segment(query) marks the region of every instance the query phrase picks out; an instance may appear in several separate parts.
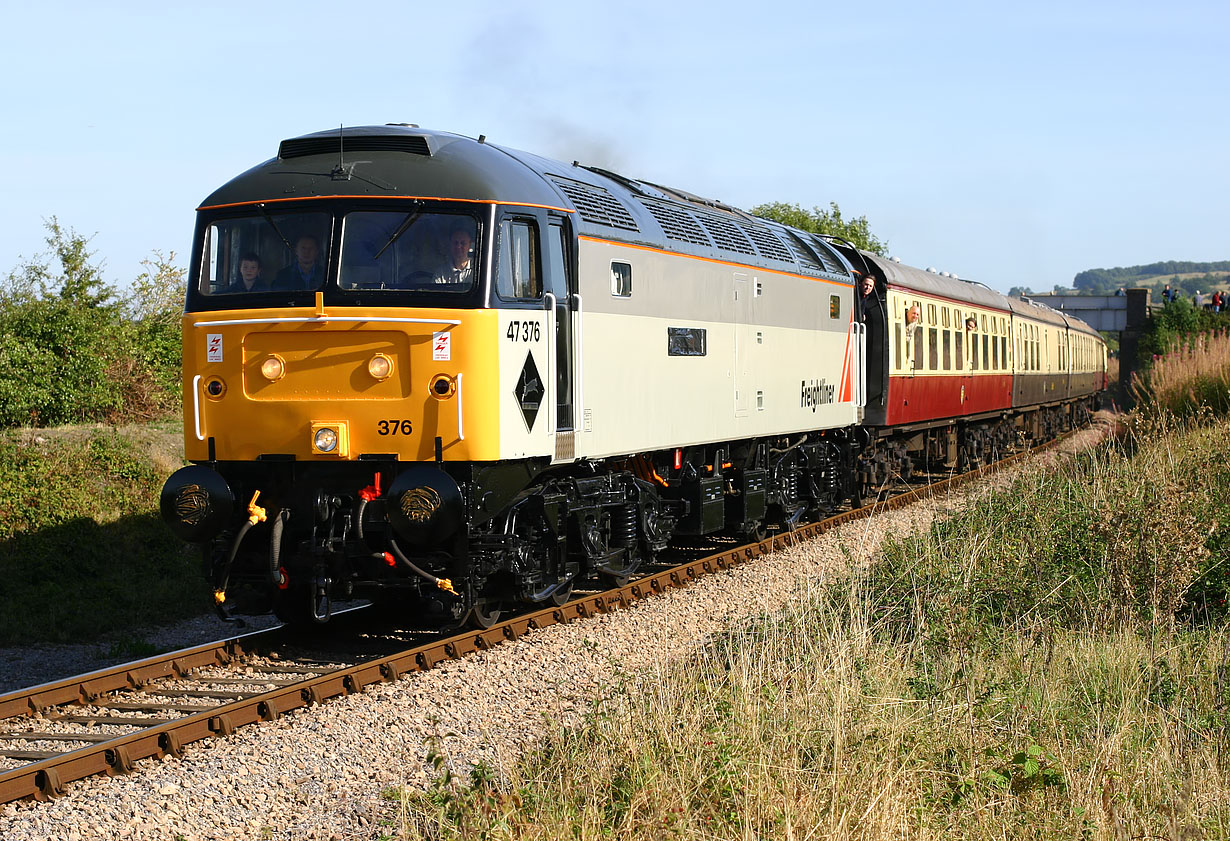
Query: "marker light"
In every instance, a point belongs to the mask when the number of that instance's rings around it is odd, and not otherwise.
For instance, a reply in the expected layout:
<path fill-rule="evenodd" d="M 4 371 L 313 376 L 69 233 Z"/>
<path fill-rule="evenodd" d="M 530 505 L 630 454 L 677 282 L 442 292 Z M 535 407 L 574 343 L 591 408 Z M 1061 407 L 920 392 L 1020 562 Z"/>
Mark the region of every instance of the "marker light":
<path fill-rule="evenodd" d="M 375 380 L 383 380 L 388 378 L 392 374 L 394 366 L 391 358 L 382 353 L 376 353 L 369 361 L 367 367 L 368 372 Z"/>
<path fill-rule="evenodd" d="M 282 378 L 285 374 L 285 365 L 283 360 L 277 355 L 272 355 L 263 361 L 260 369 L 263 376 L 270 381 L 276 381 Z"/>
<path fill-rule="evenodd" d="M 346 421 L 319 421 L 311 423 L 311 440 L 313 453 L 320 455 L 327 455 L 342 458 L 349 458 L 349 442 L 347 425 Z"/>

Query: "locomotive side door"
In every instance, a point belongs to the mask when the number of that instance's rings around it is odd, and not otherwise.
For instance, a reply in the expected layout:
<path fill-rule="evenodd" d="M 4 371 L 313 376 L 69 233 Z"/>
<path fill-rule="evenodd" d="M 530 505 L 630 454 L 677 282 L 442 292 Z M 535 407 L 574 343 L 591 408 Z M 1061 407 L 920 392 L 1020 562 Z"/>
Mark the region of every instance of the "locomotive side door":
<path fill-rule="evenodd" d="M 576 289 L 575 256 L 567 220 L 551 215 L 547 229 L 546 248 L 545 306 L 551 310 L 555 333 L 551 336 L 554 374 L 554 417 L 555 445 L 554 462 L 572 461 L 575 457 L 575 401 L 576 383 L 574 314 L 577 302 Z"/>

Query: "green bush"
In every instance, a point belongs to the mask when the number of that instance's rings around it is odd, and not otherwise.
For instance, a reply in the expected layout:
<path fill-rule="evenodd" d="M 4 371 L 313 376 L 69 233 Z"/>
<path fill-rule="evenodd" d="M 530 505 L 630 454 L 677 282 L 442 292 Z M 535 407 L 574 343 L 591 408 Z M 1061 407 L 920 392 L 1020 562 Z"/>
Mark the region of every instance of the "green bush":
<path fill-rule="evenodd" d="M 120 301 L 115 290 L 104 282 L 87 249 L 88 240 L 60 226 L 54 218 L 47 223 L 49 253 L 11 273 L 0 289 L 0 427 L 43 426 L 90 421 L 120 422 L 164 417 L 174 412 L 179 400 L 181 360 L 179 341 L 179 320 L 184 284 L 183 273 L 159 253 L 146 262 L 146 271 L 138 278 L 128 299 Z M 53 255 L 58 262 L 58 274 L 49 267 Z"/>

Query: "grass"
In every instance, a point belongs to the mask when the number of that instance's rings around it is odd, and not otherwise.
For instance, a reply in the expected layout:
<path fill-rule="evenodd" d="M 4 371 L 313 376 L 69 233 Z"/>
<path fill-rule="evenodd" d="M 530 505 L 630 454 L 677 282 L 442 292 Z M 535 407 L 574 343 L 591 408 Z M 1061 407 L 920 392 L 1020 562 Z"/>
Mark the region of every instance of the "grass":
<path fill-rule="evenodd" d="M 1191 337 L 1176 350 L 1156 359 L 1146 376 L 1136 381 L 1133 386 L 1137 403 L 1149 411 L 1160 411 L 1180 416 L 1190 416 L 1202 410 L 1210 410 L 1219 415 L 1230 413 L 1230 336 L 1225 333 L 1203 333 Z"/>
<path fill-rule="evenodd" d="M 162 481 L 181 463 L 171 430 L 159 427 L 78 427 L 52 430 L 20 430 L 0 436 L 0 569 L 5 585 L 0 591 L 0 644 L 89 641 L 137 625 L 157 624 L 199 614 L 210 606 L 198 559 L 170 534 L 156 512 Z"/>
<path fill-rule="evenodd" d="M 1004 838 L 1175 839 L 1230 836 L 1230 631 L 1225 620 L 1224 568 L 1230 548 L 1216 524 L 1226 523 L 1230 468 L 1216 455 L 1230 425 L 1194 426 L 1154 420 L 1131 425 L 1123 439 L 1053 470 L 1027 469 L 1008 487 L 914 535 L 888 543 L 877 563 L 824 590 L 823 596 L 709 639 L 688 662 L 654 675 L 595 707 L 582 725 L 557 732 L 519 763 L 498 773 L 480 766 L 465 780 L 450 775 L 441 756 L 433 788 L 401 792 L 399 838 L 577 839 L 630 838 Z"/>

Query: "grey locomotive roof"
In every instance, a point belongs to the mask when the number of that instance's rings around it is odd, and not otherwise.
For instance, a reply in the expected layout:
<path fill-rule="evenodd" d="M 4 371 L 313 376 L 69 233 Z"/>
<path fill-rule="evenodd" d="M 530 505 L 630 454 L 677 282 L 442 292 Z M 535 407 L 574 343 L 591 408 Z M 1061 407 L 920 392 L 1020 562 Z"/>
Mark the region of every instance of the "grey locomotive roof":
<path fill-rule="evenodd" d="M 561 162 L 453 134 L 398 124 L 328 130 L 282 141 L 278 155 L 233 179 L 202 201 L 202 208 L 318 197 L 433 198 L 549 206 L 574 211 L 577 230 L 582 235 L 654 247 L 704 257 L 851 282 L 849 267 L 835 249 L 811 234 L 752 216 L 732 207 L 679 190 L 630 179 L 614 173 Z"/>

